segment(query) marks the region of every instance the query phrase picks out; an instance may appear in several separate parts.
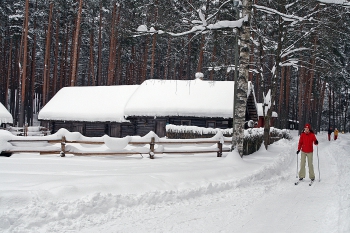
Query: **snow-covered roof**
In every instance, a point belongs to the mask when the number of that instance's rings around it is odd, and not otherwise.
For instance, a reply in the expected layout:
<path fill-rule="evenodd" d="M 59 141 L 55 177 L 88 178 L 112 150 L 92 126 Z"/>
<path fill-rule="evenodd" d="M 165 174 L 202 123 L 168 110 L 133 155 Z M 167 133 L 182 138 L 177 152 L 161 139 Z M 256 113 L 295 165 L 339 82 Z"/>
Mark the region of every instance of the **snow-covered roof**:
<path fill-rule="evenodd" d="M 56 120 L 79 121 L 98 121 L 105 122 L 103 121 L 118 122 L 126 122 L 124 115 L 124 106 L 130 97 L 138 87 L 140 85 L 121 85 L 117 86 L 100 86 L 78 87 L 79 86 L 71 87 L 64 87 L 45 105 L 39 113 L 38 118 L 40 120 Z"/>
<path fill-rule="evenodd" d="M 0 103 L 0 124 L 7 123 L 8 123 L 12 124 L 13 122 L 13 118 L 9 111 L 8 111 L 2 103 Z"/>
<path fill-rule="evenodd" d="M 231 118 L 233 113 L 233 103 L 234 81 L 204 81 L 198 78 L 191 80 L 156 80 L 152 79 L 144 81 L 129 100 L 125 108 L 125 112 L 126 116 L 183 116 L 206 117 L 216 117 Z"/>
<path fill-rule="evenodd" d="M 266 115 L 268 110 L 268 106 L 265 107 L 265 114 L 263 114 L 263 104 L 261 103 L 257 103 L 257 106 L 258 116 L 262 116 Z M 272 117 L 276 117 L 277 119 L 278 115 L 274 110 L 272 113 Z"/>
<path fill-rule="evenodd" d="M 64 87 L 47 103 L 39 113 L 38 120 L 82 121 L 103 122 L 107 121 L 114 122 L 126 122 L 126 116 L 182 116 L 205 117 L 213 117 L 232 118 L 233 110 L 234 81 L 204 81 L 197 77 L 195 80 L 156 80 L 152 79 L 144 81 L 141 85 L 98 86 L 80 87 Z M 252 83 L 248 83 L 247 95 L 254 94 Z"/>

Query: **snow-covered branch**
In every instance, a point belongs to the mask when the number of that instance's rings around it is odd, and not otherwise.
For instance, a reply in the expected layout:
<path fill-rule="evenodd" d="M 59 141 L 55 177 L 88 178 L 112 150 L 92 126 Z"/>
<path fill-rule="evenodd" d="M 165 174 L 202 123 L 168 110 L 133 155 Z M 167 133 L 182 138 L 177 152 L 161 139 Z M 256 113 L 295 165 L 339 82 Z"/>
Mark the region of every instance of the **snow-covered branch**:
<path fill-rule="evenodd" d="M 320 2 L 320 3 L 329 4 L 333 4 L 347 6 L 349 7 L 350 6 L 350 2 L 347 0 L 316 0 Z"/>
<path fill-rule="evenodd" d="M 290 15 L 282 13 L 274 9 L 263 6 L 258 5 L 254 4 L 253 7 L 257 8 L 256 9 L 267 13 L 280 15 L 285 21 L 303 21 L 307 19 L 304 17 L 299 17 L 294 15 Z"/>
<path fill-rule="evenodd" d="M 140 36 L 140 34 L 168 34 L 172 36 L 182 36 L 195 33 L 202 33 L 206 31 L 213 30 L 217 30 L 230 28 L 230 29 L 243 27 L 242 26 L 243 22 L 249 21 L 248 20 L 248 16 L 246 16 L 238 20 L 232 21 L 225 20 L 216 22 L 216 23 L 206 25 L 206 21 L 204 21 L 202 25 L 197 25 L 191 28 L 191 30 L 186 31 L 178 33 L 169 32 L 161 30 L 156 30 L 152 27 L 148 30 L 147 26 L 145 25 L 141 25 L 136 29 Z"/>
<path fill-rule="evenodd" d="M 286 53 L 282 53 L 281 55 L 281 59 L 282 58 L 292 53 L 305 50 L 312 50 L 309 48 L 301 47 L 303 48 L 299 48 L 287 51 Z"/>

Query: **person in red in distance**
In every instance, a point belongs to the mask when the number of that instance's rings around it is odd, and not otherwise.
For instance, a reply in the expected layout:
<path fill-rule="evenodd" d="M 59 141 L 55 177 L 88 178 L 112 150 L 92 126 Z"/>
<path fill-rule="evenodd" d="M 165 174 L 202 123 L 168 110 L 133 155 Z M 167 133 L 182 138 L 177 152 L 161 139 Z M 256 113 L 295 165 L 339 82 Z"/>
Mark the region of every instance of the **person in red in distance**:
<path fill-rule="evenodd" d="M 308 163 L 309 173 L 309 177 L 313 182 L 315 178 L 313 163 L 313 144 L 318 145 L 318 141 L 314 133 L 311 129 L 311 125 L 307 123 L 304 128 L 304 130 L 301 134 L 299 140 L 297 154 L 297 156 L 301 150 L 301 162 L 299 174 L 299 180 L 303 180 L 304 177 L 305 179 L 305 171 L 306 159 L 307 157 Z"/>

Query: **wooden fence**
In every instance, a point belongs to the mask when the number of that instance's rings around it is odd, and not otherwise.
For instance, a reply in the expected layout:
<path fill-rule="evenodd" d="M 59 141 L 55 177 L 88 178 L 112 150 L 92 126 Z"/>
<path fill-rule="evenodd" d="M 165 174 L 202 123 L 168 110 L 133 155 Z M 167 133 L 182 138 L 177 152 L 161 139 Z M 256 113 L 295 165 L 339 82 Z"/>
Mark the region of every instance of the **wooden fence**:
<path fill-rule="evenodd" d="M 25 125 L 24 127 L 19 127 L 11 126 L 6 129 L 7 130 L 13 134 L 17 136 L 45 136 L 50 134 L 49 128 L 48 130 L 47 128 L 40 126 L 29 126 Z"/>
<path fill-rule="evenodd" d="M 52 154 L 60 154 L 61 157 L 65 157 L 66 154 L 72 154 L 78 156 L 118 155 L 149 154 L 150 159 L 153 159 L 155 154 L 172 153 L 170 154 L 199 153 L 216 153 L 217 157 L 221 157 L 223 152 L 229 152 L 232 139 L 226 138 L 222 141 L 208 138 L 206 139 L 202 138 L 196 139 L 161 139 L 155 140 L 155 137 L 151 137 L 150 140 L 143 139 L 141 140 L 129 141 L 128 144 L 132 146 L 136 146 L 149 145 L 149 147 L 145 148 L 141 151 L 133 150 L 126 150 L 92 151 L 71 150 L 71 148 L 66 148 L 70 144 L 79 144 L 100 145 L 106 144 L 101 140 L 79 141 L 66 140 L 65 136 L 58 140 L 32 138 L 8 140 L 8 142 L 12 145 L 12 149 L 4 150 L 1 154 L 10 156 L 13 153 L 29 153 Z M 216 143 L 217 147 L 213 147 Z M 179 146 L 177 148 L 173 146 Z M 225 144 L 225 149 L 223 146 Z"/>

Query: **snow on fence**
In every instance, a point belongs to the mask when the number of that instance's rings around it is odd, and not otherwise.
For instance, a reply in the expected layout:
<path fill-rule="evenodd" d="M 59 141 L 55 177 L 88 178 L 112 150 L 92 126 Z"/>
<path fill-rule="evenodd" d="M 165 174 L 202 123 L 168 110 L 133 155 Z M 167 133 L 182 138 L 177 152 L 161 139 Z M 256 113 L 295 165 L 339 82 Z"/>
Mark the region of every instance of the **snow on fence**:
<path fill-rule="evenodd" d="M 232 137 L 232 128 L 225 129 L 215 128 L 209 128 L 194 126 L 180 126 L 171 124 L 167 124 L 169 125 L 166 125 L 166 132 L 167 138 L 180 138 L 184 139 L 195 138 L 207 138 L 215 136 L 218 132 L 220 132 L 226 137 Z"/>
<path fill-rule="evenodd" d="M 52 135 L 37 137 L 31 137 L 15 136 L 6 131 L 0 132 L 0 150 L 2 155 L 9 156 L 13 153 L 29 153 L 52 154 L 60 154 L 61 158 L 67 154 L 71 154 L 79 156 L 100 155 L 117 155 L 148 154 L 152 160 L 155 154 L 171 153 L 176 154 L 193 153 L 217 153 L 217 157 L 221 157 L 222 152 L 229 152 L 232 138 L 224 137 L 220 131 L 213 137 L 209 138 L 187 139 L 173 139 L 159 138 L 153 131 L 143 137 L 135 136 L 129 136 L 122 138 L 113 138 L 106 135 L 102 137 L 86 137 L 77 132 L 70 132 L 65 129 L 60 129 L 58 132 Z"/>
<path fill-rule="evenodd" d="M 28 126 L 20 127 L 10 126 L 10 127 L 6 129 L 13 134 L 17 136 L 45 136 L 50 134 L 50 132 L 46 127 L 38 126 Z"/>

